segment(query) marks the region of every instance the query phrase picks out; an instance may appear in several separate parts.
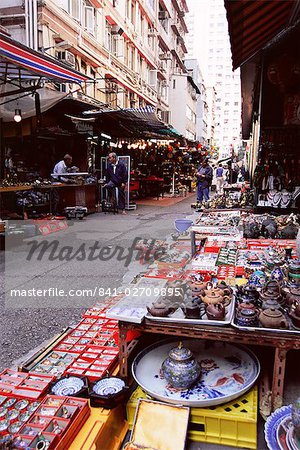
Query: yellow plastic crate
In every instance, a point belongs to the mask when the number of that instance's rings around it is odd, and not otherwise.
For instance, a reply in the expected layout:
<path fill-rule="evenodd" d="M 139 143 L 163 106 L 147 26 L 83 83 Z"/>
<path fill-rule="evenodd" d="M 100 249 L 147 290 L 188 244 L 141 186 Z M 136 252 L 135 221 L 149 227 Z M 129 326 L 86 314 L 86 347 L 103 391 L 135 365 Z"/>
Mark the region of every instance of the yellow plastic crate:
<path fill-rule="evenodd" d="M 258 390 L 256 386 L 239 398 L 225 404 L 214 407 L 200 408 L 191 408 L 187 438 L 193 441 L 201 442 L 253 449 L 257 449 L 257 419 L 258 397 Z M 137 404 L 139 398 L 150 398 L 139 386 L 133 393 L 128 402 L 126 407 L 128 424 L 130 429 L 132 428 Z"/>

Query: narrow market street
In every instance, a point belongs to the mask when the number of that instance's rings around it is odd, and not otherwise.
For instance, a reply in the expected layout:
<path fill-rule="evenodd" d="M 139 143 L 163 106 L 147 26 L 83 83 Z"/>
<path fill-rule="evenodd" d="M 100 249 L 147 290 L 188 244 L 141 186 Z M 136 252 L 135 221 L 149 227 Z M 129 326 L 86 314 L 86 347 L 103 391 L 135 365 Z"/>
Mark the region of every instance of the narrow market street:
<path fill-rule="evenodd" d="M 127 216 L 101 213 L 89 216 L 84 221 L 77 221 L 65 231 L 53 234 L 52 239 L 63 239 L 63 246 L 76 244 L 77 249 L 82 243 L 88 244 L 98 241 L 100 246 L 121 246 L 125 248 L 129 248 L 137 237 L 144 239 L 163 239 L 168 235 L 176 232 L 174 225 L 174 220 L 192 213 L 190 206 L 193 199 L 188 198 L 168 208 L 141 206 L 135 211 L 129 211 Z M 36 304 L 23 308 L 18 307 L 17 301 L 11 308 L 5 307 L 5 300 L 1 300 L 1 315 L 5 319 L 1 321 L 1 348 L 6 350 L 0 353 L 0 370 L 7 366 L 11 365 L 11 362 L 57 334 L 64 328 L 79 321 L 82 311 L 97 302 L 101 301 L 101 297 L 83 298 L 74 298 L 51 299 L 38 308 Z M 12 255 L 11 265 L 13 273 L 12 278 L 14 287 L 29 289 L 34 286 L 37 288 L 42 286 L 70 288 L 76 289 L 93 288 L 97 286 L 106 290 L 117 288 L 122 284 L 123 277 L 129 276 L 128 283 L 134 276 L 130 267 L 124 267 L 124 261 L 119 261 L 114 258 L 104 262 L 96 260 L 88 263 L 76 260 L 59 262 L 46 260 L 43 265 L 38 261 L 30 263 L 30 270 L 20 267 L 18 260 L 18 252 Z M 138 264 L 133 267 L 139 271 L 143 270 L 143 266 Z M 7 281 L 6 288 L 8 290 L 9 276 L 6 272 Z M 14 339 L 17 334 L 22 339 Z M 37 238 L 42 241 L 44 237 Z"/>
<path fill-rule="evenodd" d="M 0 371 L 6 367 L 16 367 L 24 362 L 36 351 L 42 347 L 65 328 L 78 322 L 83 311 L 97 302 L 101 301 L 101 297 L 77 298 L 78 306 L 74 301 L 75 298 L 49 299 L 40 308 L 33 305 L 27 308 L 18 307 L 16 303 L 11 309 L 2 297 L 1 302 L 1 338 Z M 126 216 L 100 213 L 88 217 L 83 221 L 75 221 L 67 230 L 53 235 L 55 239 L 63 237 L 64 246 L 73 246 L 76 239 L 76 248 L 83 242 L 87 244 L 98 241 L 100 246 L 123 247 L 128 249 L 137 236 L 143 239 L 163 239 L 176 232 L 174 228 L 174 219 L 193 215 L 193 211 L 190 207 L 193 197 L 189 197 L 169 207 L 139 205 L 137 210 L 129 212 Z M 123 261 L 119 261 L 115 258 L 105 262 L 94 261 L 89 263 L 88 270 L 82 266 L 82 261 L 47 262 L 40 272 L 39 264 L 33 266 L 33 271 L 24 278 L 19 274 L 23 272 L 18 262 L 18 253 L 20 249 L 14 249 L 13 265 L 16 270 L 14 285 L 20 289 L 29 289 L 33 284 L 37 287 L 42 286 L 52 286 L 57 284 L 65 289 L 76 286 L 83 288 L 97 286 L 106 290 L 117 288 L 124 284 L 130 283 L 135 276 L 146 269 L 147 264 L 143 265 L 134 261 L 126 268 Z M 285 404 L 292 402 L 295 393 L 300 391 L 298 380 L 298 366 L 297 353 L 292 351 L 288 356 L 285 397 Z M 230 450 L 236 448 L 229 446 L 190 442 L 186 450 Z M 264 421 L 260 418 L 258 424 L 258 450 L 267 450 L 264 438 Z M 263 351 L 259 346 L 256 350 L 258 355 Z M 52 305 L 54 300 L 60 300 L 59 304 Z M 19 339 L 14 339 L 17 334 Z"/>

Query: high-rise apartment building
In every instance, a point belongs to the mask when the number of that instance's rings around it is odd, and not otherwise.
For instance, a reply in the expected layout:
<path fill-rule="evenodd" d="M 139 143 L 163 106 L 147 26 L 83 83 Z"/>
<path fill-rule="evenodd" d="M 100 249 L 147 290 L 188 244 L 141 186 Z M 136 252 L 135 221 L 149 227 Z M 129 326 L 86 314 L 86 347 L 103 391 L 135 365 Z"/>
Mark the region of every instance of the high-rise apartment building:
<path fill-rule="evenodd" d="M 240 145 L 241 135 L 241 106 L 240 75 L 239 70 L 232 72 L 231 54 L 226 13 L 223 0 L 189 0 L 188 6 L 190 11 L 187 21 L 190 32 L 187 39 L 188 57 L 197 58 L 207 86 L 215 88 L 214 122 L 214 142 L 220 149 L 220 156 L 224 156 L 228 154 L 232 148 L 236 148 Z M 208 103 L 208 109 L 211 115 L 212 105 Z"/>

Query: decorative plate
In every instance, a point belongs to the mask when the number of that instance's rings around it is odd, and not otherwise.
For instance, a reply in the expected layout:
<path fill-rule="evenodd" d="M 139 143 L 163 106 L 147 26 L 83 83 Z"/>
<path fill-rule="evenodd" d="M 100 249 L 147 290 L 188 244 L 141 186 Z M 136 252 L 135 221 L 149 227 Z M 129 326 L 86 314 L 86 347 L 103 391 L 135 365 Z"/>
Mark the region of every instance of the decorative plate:
<path fill-rule="evenodd" d="M 292 427 L 291 418 L 292 405 L 284 406 L 274 411 L 268 418 L 265 424 L 265 428 L 264 430 L 265 434 L 265 438 L 267 445 L 270 450 L 278 450 L 287 449 L 291 450 L 293 448 L 288 445 L 287 440 L 286 433 L 288 428 Z"/>
<path fill-rule="evenodd" d="M 27 400 L 21 400 L 17 402 L 14 407 L 16 407 L 14 408 L 20 411 L 26 408 L 27 408 L 27 407 L 29 403 Z"/>
<path fill-rule="evenodd" d="M 18 421 L 15 422 L 8 427 L 8 431 L 10 434 L 14 434 L 18 433 L 18 432 L 22 426 L 23 425 L 22 422 Z"/>
<path fill-rule="evenodd" d="M 12 398 L 10 399 L 9 399 L 5 402 L 4 406 L 7 408 L 9 408 L 15 404 L 17 400 L 16 398 Z"/>
<path fill-rule="evenodd" d="M 32 413 L 28 411 L 24 411 L 26 412 L 21 413 L 19 417 L 19 420 L 22 422 L 27 422 L 27 421 L 29 418 L 31 414 Z"/>
<path fill-rule="evenodd" d="M 136 381 L 148 394 L 157 399 L 169 403 L 187 406 L 204 407 L 225 403 L 238 397 L 250 389 L 255 382 L 260 372 L 260 365 L 255 355 L 245 347 L 221 342 L 195 340 L 184 340 L 183 345 L 191 350 L 194 356 L 201 366 L 201 375 L 199 381 L 191 388 L 184 390 L 177 390 L 168 384 L 161 374 L 161 365 L 167 357 L 170 350 L 178 345 L 178 340 L 173 339 L 154 344 L 144 350 L 135 358 L 132 368 L 133 375 Z"/>
<path fill-rule="evenodd" d="M 65 378 L 60 380 L 52 387 L 52 391 L 55 395 L 62 396 L 71 396 L 77 393 L 84 387 L 84 383 L 80 378 L 74 377 L 68 377 L 70 378 Z"/>
<path fill-rule="evenodd" d="M 111 378 L 105 378 L 101 380 L 98 381 L 93 387 L 93 391 L 98 395 L 104 396 L 117 394 L 118 393 L 125 387 L 125 382 L 122 380 L 118 378 L 114 377 L 109 377 Z"/>
<path fill-rule="evenodd" d="M 33 412 L 34 411 L 40 406 L 40 402 L 34 402 L 30 404 L 29 404 L 27 409 L 29 412 Z"/>
<path fill-rule="evenodd" d="M 9 411 L 8 412 L 6 416 L 7 419 L 11 421 L 17 418 L 19 414 L 19 411 L 15 410 L 17 409 L 13 409 Z"/>

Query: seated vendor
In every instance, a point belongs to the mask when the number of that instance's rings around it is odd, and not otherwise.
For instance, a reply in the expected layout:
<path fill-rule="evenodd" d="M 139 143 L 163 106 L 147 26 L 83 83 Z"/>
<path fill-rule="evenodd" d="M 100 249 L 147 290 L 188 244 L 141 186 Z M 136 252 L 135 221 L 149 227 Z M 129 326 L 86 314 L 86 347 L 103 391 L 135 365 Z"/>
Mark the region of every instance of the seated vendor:
<path fill-rule="evenodd" d="M 60 176 L 58 175 L 67 173 L 72 164 L 72 156 L 68 154 L 66 154 L 63 159 L 56 164 L 53 170 L 53 174 L 52 177 L 53 181 L 60 181 L 66 183 L 72 182 L 72 180 L 71 179 L 66 177 Z"/>

